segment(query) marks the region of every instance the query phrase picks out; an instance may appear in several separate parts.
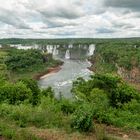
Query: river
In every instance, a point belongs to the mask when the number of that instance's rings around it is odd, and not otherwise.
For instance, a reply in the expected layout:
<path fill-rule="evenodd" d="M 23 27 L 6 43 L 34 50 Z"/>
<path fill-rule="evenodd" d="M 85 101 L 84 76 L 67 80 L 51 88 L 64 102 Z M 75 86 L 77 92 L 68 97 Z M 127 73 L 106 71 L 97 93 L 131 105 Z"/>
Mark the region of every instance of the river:
<path fill-rule="evenodd" d="M 72 47 L 74 46 L 68 47 L 66 48 L 68 49 L 60 49 L 56 50 L 56 47 L 53 51 L 51 47 L 47 47 L 51 50 L 48 50 L 48 51 L 53 53 L 55 59 L 60 59 L 65 63 L 61 66 L 61 70 L 56 73 L 53 73 L 49 74 L 42 79 L 38 82 L 40 87 L 42 88 L 46 88 L 50 86 L 54 89 L 56 98 L 57 97 L 59 97 L 60 93 L 66 98 L 72 98 L 71 90 L 72 86 L 72 82 L 78 78 L 79 77 L 81 77 L 88 80 L 89 76 L 93 73 L 87 68 L 91 66 L 91 63 L 87 60 L 88 56 L 93 55 L 95 49 L 95 45 L 90 45 L 92 46 L 85 46 L 87 47 L 82 46 L 77 48 Z"/>

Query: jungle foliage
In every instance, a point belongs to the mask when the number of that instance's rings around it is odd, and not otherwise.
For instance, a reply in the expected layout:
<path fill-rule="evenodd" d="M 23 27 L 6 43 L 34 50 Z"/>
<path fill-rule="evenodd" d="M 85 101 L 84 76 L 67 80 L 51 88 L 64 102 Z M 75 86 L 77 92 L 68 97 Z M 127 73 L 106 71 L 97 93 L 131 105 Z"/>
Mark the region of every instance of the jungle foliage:
<path fill-rule="evenodd" d="M 124 80 L 117 76 L 113 74 L 95 74 L 91 76 L 89 80 L 84 80 L 83 78 L 79 78 L 73 82 L 72 92 L 75 98 L 72 100 L 64 99 L 63 97 L 60 99 L 56 99 L 54 91 L 51 87 L 43 90 L 39 89 L 36 81 L 32 79 L 26 77 L 18 78 L 18 80 L 11 82 L 8 78 L 9 72 L 16 73 L 16 75 L 21 72 L 21 73 L 32 71 L 38 65 L 42 68 L 47 65 L 51 66 L 57 62 L 53 60 L 48 62 L 43 60 L 44 55 L 40 51 L 34 50 L 25 51 L 5 48 L 0 50 L 0 72 L 3 72 L 3 74 L 0 73 L 1 78 L 0 78 L 0 135 L 5 136 L 9 139 L 14 139 L 16 132 L 19 128 L 23 130 L 29 127 L 33 127 L 43 129 L 47 128 L 64 130 L 67 132 L 79 131 L 80 133 L 87 132 L 96 132 L 96 124 L 102 124 L 111 125 L 122 128 L 126 130 L 131 130 L 140 131 L 140 93 L 135 89 L 131 86 L 127 84 Z M 97 48 L 95 54 L 94 61 L 98 58 L 98 64 L 101 64 L 99 70 L 110 72 L 116 70 L 116 62 L 118 66 L 123 66 L 127 69 L 131 69 L 134 65 L 135 66 L 139 67 L 139 47 L 134 47 L 134 43 L 135 44 L 139 45 L 139 41 L 133 39 L 129 39 L 107 40 L 99 39 L 101 40 L 96 40 Z M 46 43 L 47 40 L 32 40 L 8 39 L 6 40 L 0 40 L 0 42 L 13 43 L 26 42 L 39 42 Z M 18 127 L 12 130 L 11 128 L 4 123 L 3 124 L 1 120 L 3 120 L 6 122 L 12 122 L 11 127 L 13 128 L 13 123 Z M 79 43 L 82 40 L 85 44 L 87 40 L 90 43 L 96 41 L 90 38 L 86 40 L 78 39 Z M 61 40 L 57 39 L 55 43 L 59 41 L 63 43 L 68 40 Z M 36 137 L 30 136 L 31 139 L 37 139 Z"/>

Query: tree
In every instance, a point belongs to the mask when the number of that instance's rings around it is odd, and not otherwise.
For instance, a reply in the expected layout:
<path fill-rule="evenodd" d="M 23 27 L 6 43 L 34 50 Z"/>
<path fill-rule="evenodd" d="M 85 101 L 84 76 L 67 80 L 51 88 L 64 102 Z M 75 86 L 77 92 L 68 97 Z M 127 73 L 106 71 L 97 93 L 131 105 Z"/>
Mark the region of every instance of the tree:
<path fill-rule="evenodd" d="M 36 81 L 32 79 L 25 79 L 27 78 L 19 80 L 22 81 L 27 87 L 28 88 L 31 90 L 32 94 L 30 101 L 32 104 L 33 105 L 37 105 L 39 103 L 40 99 L 40 90 L 38 86 L 37 81 Z"/>
<path fill-rule="evenodd" d="M 0 102 L 6 101 L 7 102 L 10 104 L 17 104 L 26 100 L 29 100 L 30 99 L 32 94 L 30 89 L 25 86 L 27 85 L 23 84 L 25 83 L 19 82 L 15 84 L 9 83 L 8 82 L 6 83 L 2 86 L 0 88 Z"/>

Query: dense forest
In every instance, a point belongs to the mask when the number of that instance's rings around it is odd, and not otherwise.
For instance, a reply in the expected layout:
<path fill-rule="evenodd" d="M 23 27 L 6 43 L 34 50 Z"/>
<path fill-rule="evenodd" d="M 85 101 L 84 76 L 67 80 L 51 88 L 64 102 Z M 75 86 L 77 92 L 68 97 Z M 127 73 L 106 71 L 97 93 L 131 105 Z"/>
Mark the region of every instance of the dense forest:
<path fill-rule="evenodd" d="M 91 61 L 93 64 L 92 70 L 99 73 L 116 73 L 118 74 L 125 79 L 131 82 L 139 83 L 140 81 L 140 45 L 137 41 L 134 43 L 130 43 L 128 42 L 123 44 L 114 42 L 97 44 L 95 54 L 92 58 L 91 56 Z"/>
<path fill-rule="evenodd" d="M 79 139 L 116 140 L 125 135 L 133 139 L 140 139 L 140 95 L 139 91 L 125 81 L 124 77 L 118 74 L 118 67 L 123 68 L 129 72 L 134 68 L 140 68 L 140 42 L 139 38 L 133 38 L 131 39 L 63 39 L 49 40 L 41 39 L 43 40 L 23 39 L 2 39 L 0 42 L 3 46 L 0 50 L 0 136 L 1 136 L 7 139 L 18 140 L 33 140 L 60 139 L 66 139 L 69 137 L 72 139 Z M 73 81 L 72 92 L 74 98 L 70 100 L 64 98 L 61 94 L 59 99 L 55 98 L 53 87 L 49 87 L 46 89 L 40 89 L 34 77 L 37 73 L 46 72 L 50 67 L 54 67 L 62 64 L 62 62 L 58 60 L 54 60 L 50 54 L 44 53 L 39 50 L 19 50 L 7 47 L 10 44 L 32 44 L 36 43 L 41 44 L 45 44 L 46 42 L 52 44 L 62 44 L 68 43 L 86 44 L 95 43 L 96 47 L 95 54 L 88 59 L 94 64 L 91 68 L 95 73 L 91 75 L 89 80 L 85 80 L 80 77 L 75 81 Z M 115 130 L 114 134 L 111 130 Z"/>
<path fill-rule="evenodd" d="M 34 79 L 38 75 L 42 73 L 47 73 L 48 69 L 52 67 L 55 67 L 62 64 L 63 63 L 59 60 L 55 60 L 53 59 L 51 54 L 43 53 L 39 50 L 37 50 L 31 49 L 27 51 L 25 50 L 20 50 L 13 48 L 8 47 L 10 46 L 6 46 L 0 49 L 0 63 L 1 75 L 5 75 L 4 77 L 8 79 L 13 81 L 25 77 L 23 78 L 29 77 L 27 78 L 32 78 Z"/>

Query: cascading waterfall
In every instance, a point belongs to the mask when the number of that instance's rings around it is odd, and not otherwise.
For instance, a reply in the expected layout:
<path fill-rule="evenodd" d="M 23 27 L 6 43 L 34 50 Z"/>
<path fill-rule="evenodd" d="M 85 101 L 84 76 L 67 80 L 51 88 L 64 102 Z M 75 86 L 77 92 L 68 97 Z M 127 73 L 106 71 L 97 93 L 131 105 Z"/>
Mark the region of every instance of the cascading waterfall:
<path fill-rule="evenodd" d="M 47 47 L 47 52 L 49 53 L 53 53 L 53 45 L 47 45 L 46 49 Z"/>
<path fill-rule="evenodd" d="M 39 49 L 39 47 L 36 43 L 33 47 L 35 49 Z"/>
<path fill-rule="evenodd" d="M 68 50 L 66 50 L 65 57 L 65 59 L 70 59 L 70 51 Z"/>
<path fill-rule="evenodd" d="M 53 45 L 50 45 L 50 52 L 52 55 L 53 51 Z"/>
<path fill-rule="evenodd" d="M 90 44 L 92 45 L 89 45 L 88 56 L 92 56 L 94 53 L 95 49 L 95 45 L 94 44 Z"/>
<path fill-rule="evenodd" d="M 48 44 L 46 47 L 48 53 L 50 53 L 50 49 L 48 48 L 50 48 Z"/>
<path fill-rule="evenodd" d="M 68 47 L 69 48 L 73 48 L 73 44 L 69 44 Z"/>
<path fill-rule="evenodd" d="M 57 48 L 58 47 L 54 46 L 53 51 L 53 55 L 57 55 Z"/>

